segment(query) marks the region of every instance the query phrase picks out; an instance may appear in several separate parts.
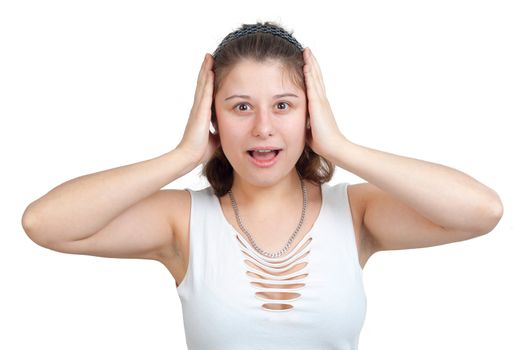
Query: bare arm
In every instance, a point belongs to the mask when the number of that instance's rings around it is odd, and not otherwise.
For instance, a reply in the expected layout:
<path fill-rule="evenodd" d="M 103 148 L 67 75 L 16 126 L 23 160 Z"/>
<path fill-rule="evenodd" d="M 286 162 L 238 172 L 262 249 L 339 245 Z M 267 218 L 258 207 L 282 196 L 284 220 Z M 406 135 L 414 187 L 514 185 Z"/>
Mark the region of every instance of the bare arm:
<path fill-rule="evenodd" d="M 304 68 L 308 99 L 310 133 L 306 133 L 308 142 L 314 151 L 338 166 L 369 182 L 356 186 L 353 190 L 364 204 L 363 219 L 363 236 L 369 252 L 384 250 L 425 247 L 454 242 L 471 238 L 490 232 L 497 225 L 503 214 L 503 205 L 497 192 L 461 171 L 442 165 L 421 160 L 397 155 L 361 146 L 349 141 L 341 132 L 338 127 L 327 98 L 320 67 L 310 49 L 306 48 L 304 52 L 305 64 Z"/>
<path fill-rule="evenodd" d="M 57 242 L 82 240 L 92 235 L 100 230 L 116 217 L 136 203 L 155 193 L 161 188 L 192 170 L 196 165 L 194 161 L 188 157 L 183 150 L 177 148 L 158 157 L 140 162 L 103 171 L 78 177 L 61 184 L 30 204 L 25 211 L 22 219 L 23 227 L 32 240 L 44 246 Z"/>
<path fill-rule="evenodd" d="M 207 54 L 200 71 L 193 105 L 182 140 L 176 148 L 160 156 L 144 161 L 82 176 L 68 181 L 56 187 L 27 207 L 22 218 L 22 225 L 29 237 L 39 245 L 62 252 L 110 257 L 151 258 L 156 259 L 163 252 L 173 253 L 171 247 L 177 233 L 176 224 L 181 220 L 188 217 L 188 194 L 179 190 L 159 190 L 167 184 L 188 173 L 198 165 L 208 161 L 219 144 L 218 137 L 209 131 L 213 88 L 212 56 Z"/>

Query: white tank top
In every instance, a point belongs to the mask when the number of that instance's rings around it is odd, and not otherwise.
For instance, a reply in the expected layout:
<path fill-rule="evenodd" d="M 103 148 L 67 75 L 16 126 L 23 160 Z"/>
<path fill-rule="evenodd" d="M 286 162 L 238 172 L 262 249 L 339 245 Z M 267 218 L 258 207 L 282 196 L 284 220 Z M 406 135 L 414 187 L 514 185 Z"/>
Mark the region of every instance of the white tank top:
<path fill-rule="evenodd" d="M 189 264 L 185 277 L 176 288 L 181 302 L 187 346 L 189 350 L 245 350 L 249 349 L 280 350 L 294 349 L 309 350 L 329 349 L 338 350 L 357 350 L 359 338 L 366 314 L 366 298 L 356 246 L 351 213 L 345 183 L 333 186 L 321 184 L 322 203 L 319 215 L 311 230 L 282 257 L 273 259 L 259 254 L 225 218 L 218 197 L 214 195 L 211 186 L 197 191 L 186 188 L 191 194 L 191 209 L 189 255 Z M 297 264 L 301 264 L 302 269 L 285 275 L 284 271 L 292 269 Z M 281 292 L 281 299 L 276 300 L 276 294 L 264 294 L 265 291 Z"/>

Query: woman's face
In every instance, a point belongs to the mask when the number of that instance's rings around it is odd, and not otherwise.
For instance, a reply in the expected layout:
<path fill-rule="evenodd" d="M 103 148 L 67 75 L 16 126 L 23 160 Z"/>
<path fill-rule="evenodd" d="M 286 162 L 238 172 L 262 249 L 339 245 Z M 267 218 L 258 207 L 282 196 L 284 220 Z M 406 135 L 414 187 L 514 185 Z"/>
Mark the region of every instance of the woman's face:
<path fill-rule="evenodd" d="M 241 61 L 224 77 L 220 89 L 216 92 L 215 105 L 221 145 L 236 174 L 254 185 L 261 185 L 273 183 L 291 173 L 305 146 L 306 116 L 307 109 L 305 92 L 290 81 L 284 69 L 278 61 L 270 60 L 260 63 L 246 59 Z M 250 150 L 262 147 L 280 150 L 268 154 L 254 153 Z"/>

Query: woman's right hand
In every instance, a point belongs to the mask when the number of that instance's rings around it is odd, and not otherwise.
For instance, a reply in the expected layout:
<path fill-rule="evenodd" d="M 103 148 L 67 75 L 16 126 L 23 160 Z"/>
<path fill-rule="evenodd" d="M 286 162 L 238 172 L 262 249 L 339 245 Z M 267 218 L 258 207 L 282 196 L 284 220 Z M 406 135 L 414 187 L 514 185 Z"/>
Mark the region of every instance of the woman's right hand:
<path fill-rule="evenodd" d="M 214 74 L 212 70 L 213 64 L 213 58 L 210 54 L 206 53 L 205 58 L 202 64 L 199 74 L 193 104 L 185 130 L 182 139 L 177 147 L 178 149 L 182 149 L 194 159 L 197 164 L 203 164 L 209 160 L 219 145 L 219 137 L 217 133 L 213 134 L 210 130 L 213 96 Z"/>

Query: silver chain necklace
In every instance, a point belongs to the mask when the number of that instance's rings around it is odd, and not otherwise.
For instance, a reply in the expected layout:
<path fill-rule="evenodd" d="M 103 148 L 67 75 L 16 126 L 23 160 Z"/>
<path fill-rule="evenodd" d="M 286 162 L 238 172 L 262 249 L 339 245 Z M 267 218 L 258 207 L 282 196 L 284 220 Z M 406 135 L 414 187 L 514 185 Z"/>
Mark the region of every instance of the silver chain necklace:
<path fill-rule="evenodd" d="M 246 235 L 249 239 L 250 243 L 256 251 L 265 256 L 272 258 L 280 257 L 288 250 L 296 236 L 303 224 L 304 219 L 307 207 L 307 192 L 306 187 L 302 178 L 300 178 L 301 183 L 301 187 L 303 194 L 303 205 L 301 217 L 300 221 L 294 232 L 288 240 L 284 248 L 276 253 L 271 253 L 263 251 L 256 243 L 252 236 L 244 226 L 241 220 L 236 202 L 231 189 L 228 192 L 236 218 L 238 224 L 241 229 Z"/>

